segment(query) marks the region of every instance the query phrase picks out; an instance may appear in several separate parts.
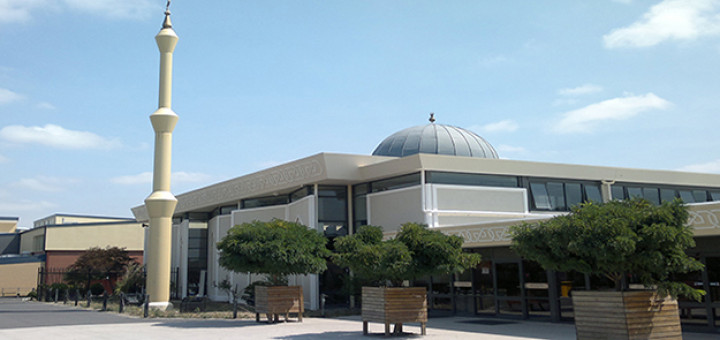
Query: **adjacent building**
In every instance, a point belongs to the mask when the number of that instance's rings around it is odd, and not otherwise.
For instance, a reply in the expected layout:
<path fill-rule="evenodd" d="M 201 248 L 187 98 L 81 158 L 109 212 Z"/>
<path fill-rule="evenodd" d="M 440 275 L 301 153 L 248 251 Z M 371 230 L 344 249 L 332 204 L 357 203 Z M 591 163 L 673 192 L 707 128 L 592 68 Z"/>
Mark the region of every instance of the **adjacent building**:
<path fill-rule="evenodd" d="M 0 250 L 4 248 L 0 262 L 0 290 L 6 295 L 25 295 L 40 283 L 47 284 L 62 282 L 64 271 L 71 265 L 89 248 L 97 247 L 104 248 L 117 246 L 126 249 L 131 257 L 140 263 L 143 263 L 145 232 L 142 224 L 131 218 L 125 218 L 64 214 L 55 214 L 35 221 L 32 229 L 10 234 L 0 234 Z M 45 273 L 39 277 L 39 271 Z"/>

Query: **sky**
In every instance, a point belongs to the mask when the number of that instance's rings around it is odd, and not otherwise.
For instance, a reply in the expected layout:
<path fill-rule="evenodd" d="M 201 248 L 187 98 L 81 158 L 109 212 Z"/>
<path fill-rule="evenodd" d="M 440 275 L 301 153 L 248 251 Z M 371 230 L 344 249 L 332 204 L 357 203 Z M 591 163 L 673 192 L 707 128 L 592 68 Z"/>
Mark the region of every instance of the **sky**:
<path fill-rule="evenodd" d="M 173 134 L 172 193 L 178 194 L 321 152 L 370 154 L 385 137 L 408 127 L 427 124 L 430 111 L 439 123 L 463 127 L 484 137 L 496 148 L 501 158 L 545 162 L 720 173 L 720 94 L 720 0 L 476 1 L 399 0 L 389 1 L 200 1 L 172 0 L 172 25 L 180 38 L 174 53 L 173 108 L 180 118 Z M 150 193 L 154 134 L 148 117 L 157 109 L 159 54 L 154 39 L 163 21 L 165 0 L 0 0 L 0 217 L 20 217 L 19 227 L 31 227 L 33 221 L 56 213 L 132 217 L 130 208 L 141 204 Z"/>

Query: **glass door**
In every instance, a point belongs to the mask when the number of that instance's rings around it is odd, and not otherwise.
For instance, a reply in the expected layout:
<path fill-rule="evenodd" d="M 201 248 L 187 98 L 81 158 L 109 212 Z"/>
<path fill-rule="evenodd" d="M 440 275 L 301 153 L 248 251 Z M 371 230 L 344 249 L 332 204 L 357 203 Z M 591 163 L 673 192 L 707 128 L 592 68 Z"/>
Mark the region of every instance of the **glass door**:
<path fill-rule="evenodd" d="M 473 281 L 476 294 L 476 314 L 491 314 L 496 315 L 494 278 L 494 267 L 492 261 L 482 261 L 475 271 Z"/>
<path fill-rule="evenodd" d="M 526 314 L 524 303 L 522 296 L 521 267 L 519 260 L 511 262 L 494 262 L 495 273 L 496 301 L 495 308 L 497 315 L 509 315 L 522 317 Z"/>
<path fill-rule="evenodd" d="M 549 287 L 547 272 L 538 263 L 534 262 L 523 261 L 523 282 L 525 302 L 529 316 L 535 316 L 550 317 L 551 312 L 550 310 Z"/>

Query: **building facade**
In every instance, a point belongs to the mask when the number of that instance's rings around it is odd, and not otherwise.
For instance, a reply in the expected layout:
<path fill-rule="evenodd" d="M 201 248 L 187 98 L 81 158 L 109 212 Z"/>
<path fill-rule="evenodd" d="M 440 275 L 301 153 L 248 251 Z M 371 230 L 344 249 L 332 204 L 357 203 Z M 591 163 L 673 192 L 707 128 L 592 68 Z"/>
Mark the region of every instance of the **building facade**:
<path fill-rule="evenodd" d="M 433 314 L 493 315 L 554 320 L 572 318 L 571 291 L 606 286 L 605 280 L 576 273 L 545 272 L 537 264 L 525 262 L 510 250 L 509 226 L 543 220 L 568 212 L 573 205 L 588 201 L 602 202 L 639 196 L 658 204 L 666 200 L 681 198 L 691 207 L 690 225 L 694 225 L 697 247 L 690 252 L 706 264 L 706 271 L 687 275 L 686 281 L 696 287 L 706 288 L 708 295 L 703 303 L 681 301 L 686 322 L 720 327 L 715 317 L 720 310 L 720 250 L 715 246 L 720 240 L 720 175 L 534 162 L 499 159 L 491 145 L 467 130 L 438 124 L 429 124 L 401 131 L 382 142 L 372 155 L 321 153 L 179 195 L 173 226 L 173 265 L 179 267 L 181 292 L 189 295 L 204 293 L 216 300 L 228 299 L 216 286 L 226 278 L 241 289 L 261 277 L 229 272 L 219 266 L 216 244 L 232 226 L 246 222 L 278 218 L 302 223 L 325 234 L 329 239 L 353 233 L 360 226 L 369 224 L 383 227 L 390 238 L 404 222 L 418 222 L 448 234 L 462 236 L 465 250 L 482 254 L 483 262 L 476 268 L 452 276 L 423 278 L 412 284 L 428 287 L 428 302 Z M 327 273 L 290 278 L 291 283 L 303 284 L 307 308 L 318 309 L 322 293 L 328 303 L 343 303 L 348 300 L 342 289 L 344 270 L 331 265 Z M 144 205 L 132 209 L 139 222 L 148 218 Z"/>

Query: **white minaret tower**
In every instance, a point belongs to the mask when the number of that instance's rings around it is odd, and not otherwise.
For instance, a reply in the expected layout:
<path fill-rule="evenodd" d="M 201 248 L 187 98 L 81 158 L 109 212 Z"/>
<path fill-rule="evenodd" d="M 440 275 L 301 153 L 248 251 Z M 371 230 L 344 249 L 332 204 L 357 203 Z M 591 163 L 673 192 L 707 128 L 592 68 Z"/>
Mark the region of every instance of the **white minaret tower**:
<path fill-rule="evenodd" d="M 172 74 L 172 57 L 178 38 L 172 27 L 169 8 L 170 0 L 166 5 L 165 17 L 162 28 L 155 38 L 160 52 L 159 101 L 158 108 L 150 117 L 155 134 L 154 166 L 153 177 L 153 191 L 145 201 L 149 217 L 149 232 L 147 246 L 145 250 L 147 269 L 147 276 L 146 280 L 147 292 L 150 296 L 150 308 L 165 310 L 173 307 L 170 301 L 171 247 L 172 217 L 178 201 L 170 191 L 171 175 L 171 155 L 172 133 L 179 117 L 171 110 Z"/>

